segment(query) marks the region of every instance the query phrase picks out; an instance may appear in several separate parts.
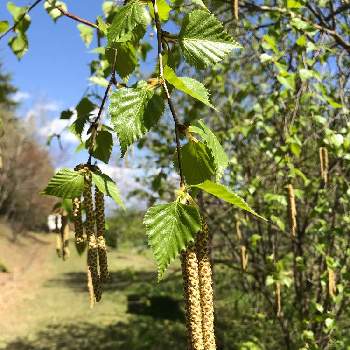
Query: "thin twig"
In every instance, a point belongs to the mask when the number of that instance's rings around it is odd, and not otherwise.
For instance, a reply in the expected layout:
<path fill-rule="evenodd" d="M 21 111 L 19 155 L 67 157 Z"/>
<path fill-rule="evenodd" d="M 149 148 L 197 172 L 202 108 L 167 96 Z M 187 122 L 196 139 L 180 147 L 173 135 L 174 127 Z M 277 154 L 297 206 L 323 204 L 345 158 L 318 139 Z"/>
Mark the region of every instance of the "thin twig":
<path fill-rule="evenodd" d="M 183 172 L 181 156 L 181 149 L 180 140 L 179 129 L 181 125 L 177 116 L 166 82 L 164 78 L 163 71 L 162 42 L 162 30 L 156 0 L 151 0 L 154 8 L 154 16 L 157 32 L 157 44 L 158 52 L 159 72 L 160 76 L 167 100 L 170 109 L 175 125 L 175 135 L 177 154 L 178 165 L 179 169 L 180 181 L 180 188 L 184 187 L 185 183 Z"/>
<path fill-rule="evenodd" d="M 104 96 L 101 102 L 98 113 L 95 119 L 92 123 L 90 127 L 89 131 L 92 135 L 92 139 L 91 143 L 89 147 L 89 157 L 88 164 L 90 164 L 92 155 L 96 140 L 97 135 L 99 131 L 100 123 L 101 116 L 110 90 L 113 84 L 117 86 L 116 79 L 116 66 L 117 54 L 117 50 L 115 50 L 115 53 L 112 68 L 111 76 L 108 84 L 105 91 Z"/>
<path fill-rule="evenodd" d="M 288 9 L 271 6 L 256 5 L 256 4 L 248 2 L 241 6 L 248 8 L 259 11 L 266 12 L 276 12 L 282 15 L 288 16 L 292 18 L 297 18 L 307 23 L 317 29 L 333 37 L 335 41 L 349 53 L 350 53 L 350 43 L 348 42 L 339 34 L 336 31 L 319 24 L 313 22 L 302 16 L 297 15 L 294 13 L 289 11 Z"/>
<path fill-rule="evenodd" d="M 32 5 L 28 7 L 28 8 L 23 15 L 21 15 L 19 19 L 14 23 L 15 24 L 0 36 L 0 40 L 4 38 L 7 34 L 14 30 L 15 30 L 18 25 L 32 9 L 33 9 L 43 0 L 36 0 Z"/>
<path fill-rule="evenodd" d="M 63 8 L 58 6 L 59 7 L 55 7 L 61 12 L 62 15 L 88 26 L 99 30 L 99 28 L 96 24 L 92 22 L 82 18 L 64 10 Z"/>

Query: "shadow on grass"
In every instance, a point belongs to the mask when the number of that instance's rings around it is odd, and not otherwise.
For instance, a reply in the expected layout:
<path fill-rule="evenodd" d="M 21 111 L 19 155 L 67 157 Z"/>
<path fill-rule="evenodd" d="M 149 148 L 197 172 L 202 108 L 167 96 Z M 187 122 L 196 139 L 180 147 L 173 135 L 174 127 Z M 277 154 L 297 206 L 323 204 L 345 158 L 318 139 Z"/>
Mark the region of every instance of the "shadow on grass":
<path fill-rule="evenodd" d="M 156 276 L 154 272 L 137 271 L 127 269 L 119 271 L 110 273 L 110 280 L 104 286 L 104 291 L 124 291 L 132 287 L 142 283 L 147 283 L 147 284 L 156 282 Z M 54 288 L 59 285 L 64 285 L 77 291 L 86 293 L 86 273 L 82 271 L 83 272 L 70 272 L 62 274 L 62 277 L 54 279 L 50 279 L 45 285 L 45 286 Z"/>
<path fill-rule="evenodd" d="M 182 323 L 163 320 L 155 321 L 152 317 L 143 316 L 141 317 L 133 318 L 127 323 L 119 323 L 108 326 L 95 325 L 90 323 L 76 323 L 50 326 L 39 332 L 34 339 L 24 338 L 19 338 L 6 346 L 5 350 L 92 350 L 169 350 L 181 350 L 186 349 L 186 332 Z"/>

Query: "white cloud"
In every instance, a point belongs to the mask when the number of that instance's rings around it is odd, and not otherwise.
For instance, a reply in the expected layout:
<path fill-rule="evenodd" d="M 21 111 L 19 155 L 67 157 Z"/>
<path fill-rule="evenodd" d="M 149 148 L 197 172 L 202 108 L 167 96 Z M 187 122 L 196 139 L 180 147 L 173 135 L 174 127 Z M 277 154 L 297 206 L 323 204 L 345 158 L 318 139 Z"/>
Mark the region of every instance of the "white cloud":
<path fill-rule="evenodd" d="M 53 101 L 49 101 L 47 102 L 39 102 L 34 104 L 27 112 L 25 118 L 27 120 L 34 118 L 39 120 L 44 118 L 47 119 L 49 113 L 56 112 L 56 113 L 60 111 L 60 106 L 57 102 Z"/>
<path fill-rule="evenodd" d="M 18 91 L 12 95 L 12 100 L 15 102 L 19 103 L 24 101 L 25 100 L 29 99 L 31 97 L 30 93 L 22 91 Z"/>
<path fill-rule="evenodd" d="M 61 134 L 65 128 L 69 125 L 69 120 L 55 119 L 51 120 L 48 120 L 46 124 L 42 125 L 41 126 L 38 130 L 39 135 L 47 137 L 53 134 Z"/>

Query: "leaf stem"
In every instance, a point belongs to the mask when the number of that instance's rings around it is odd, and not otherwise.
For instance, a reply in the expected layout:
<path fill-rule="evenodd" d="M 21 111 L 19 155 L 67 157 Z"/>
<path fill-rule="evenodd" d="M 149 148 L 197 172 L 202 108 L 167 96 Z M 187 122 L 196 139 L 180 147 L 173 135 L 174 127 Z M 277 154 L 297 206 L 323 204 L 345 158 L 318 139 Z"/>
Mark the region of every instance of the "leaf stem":
<path fill-rule="evenodd" d="M 185 185 L 185 181 L 183 173 L 182 163 L 181 156 L 180 133 L 179 129 L 181 125 L 177 116 L 173 102 L 171 98 L 167 84 L 164 78 L 163 70 L 164 68 L 163 64 L 162 49 L 162 34 L 163 32 L 161 26 L 157 4 L 156 0 L 151 0 L 154 8 L 154 16 L 157 33 L 158 60 L 159 66 L 159 73 L 165 93 L 170 110 L 174 121 L 175 127 L 175 135 L 177 155 L 178 161 L 180 180 L 180 186 L 182 189 Z"/>

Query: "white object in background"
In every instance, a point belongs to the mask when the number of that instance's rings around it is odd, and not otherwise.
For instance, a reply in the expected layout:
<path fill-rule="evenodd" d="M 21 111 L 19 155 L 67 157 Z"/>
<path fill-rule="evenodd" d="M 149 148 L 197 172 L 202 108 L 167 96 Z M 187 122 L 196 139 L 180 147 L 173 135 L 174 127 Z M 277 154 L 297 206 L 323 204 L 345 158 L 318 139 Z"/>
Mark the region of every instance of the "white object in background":
<path fill-rule="evenodd" d="M 53 231 L 61 229 L 62 225 L 61 216 L 57 214 L 52 214 L 48 216 L 47 224 L 50 231 Z"/>

